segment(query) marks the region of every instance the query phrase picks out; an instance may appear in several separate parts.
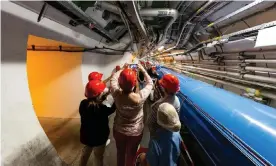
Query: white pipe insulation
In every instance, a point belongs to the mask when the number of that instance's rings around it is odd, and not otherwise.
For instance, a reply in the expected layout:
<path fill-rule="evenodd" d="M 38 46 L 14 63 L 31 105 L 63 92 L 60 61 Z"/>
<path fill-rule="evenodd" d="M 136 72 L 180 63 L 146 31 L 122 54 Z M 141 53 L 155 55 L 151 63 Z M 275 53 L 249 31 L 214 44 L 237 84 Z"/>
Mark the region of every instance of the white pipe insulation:
<path fill-rule="evenodd" d="M 159 46 L 163 44 L 166 40 L 166 37 L 168 30 L 174 22 L 175 22 L 179 15 L 177 10 L 175 9 L 159 8 L 154 9 L 150 8 L 146 9 L 141 9 L 139 12 L 139 14 L 143 17 L 171 17 L 171 19 L 168 24 L 164 30 L 164 32 L 162 38 L 158 44 Z"/>

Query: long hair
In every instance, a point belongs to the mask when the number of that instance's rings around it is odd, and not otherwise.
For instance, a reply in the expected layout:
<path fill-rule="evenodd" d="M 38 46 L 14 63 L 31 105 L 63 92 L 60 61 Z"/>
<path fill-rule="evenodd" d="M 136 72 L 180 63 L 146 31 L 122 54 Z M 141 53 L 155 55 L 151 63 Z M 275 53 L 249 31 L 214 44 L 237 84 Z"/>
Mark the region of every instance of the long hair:
<path fill-rule="evenodd" d="M 95 106 L 98 107 L 100 106 L 98 105 L 102 103 L 98 100 L 96 99 L 98 98 L 87 98 L 89 102 L 87 108 L 88 106 L 88 108 L 92 106 L 95 107 Z"/>
<path fill-rule="evenodd" d="M 88 107 L 92 106 L 96 106 L 99 107 L 100 103 L 101 105 L 103 101 L 106 100 L 107 96 L 109 93 L 105 93 L 107 94 L 103 94 L 99 96 L 92 98 L 87 98 L 89 102 Z"/>

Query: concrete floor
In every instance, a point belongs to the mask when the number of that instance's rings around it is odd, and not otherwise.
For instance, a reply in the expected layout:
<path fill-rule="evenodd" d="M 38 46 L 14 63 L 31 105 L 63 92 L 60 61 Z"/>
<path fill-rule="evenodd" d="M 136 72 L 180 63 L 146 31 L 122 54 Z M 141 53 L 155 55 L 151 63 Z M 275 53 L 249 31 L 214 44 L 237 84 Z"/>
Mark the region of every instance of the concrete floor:
<path fill-rule="evenodd" d="M 77 118 L 73 119 L 50 118 L 43 118 L 39 118 L 40 123 L 49 139 L 55 148 L 59 155 L 62 160 L 67 164 L 73 166 L 78 166 L 79 164 L 80 157 L 83 146 L 80 142 L 79 139 L 80 119 Z M 104 156 L 104 166 L 116 166 L 116 146 L 112 131 L 113 122 L 114 118 L 114 114 L 110 116 L 109 124 L 111 129 L 110 138 L 110 144 L 106 148 Z M 144 135 L 143 139 L 140 146 L 147 147 L 149 135 L 147 128 L 145 128 Z M 93 156 L 92 154 L 89 160 L 88 165 L 92 165 Z"/>
<path fill-rule="evenodd" d="M 50 118 L 41 118 L 41 117 L 37 119 L 39 119 L 40 123 L 49 139 L 55 148 L 59 155 L 62 160 L 67 164 L 72 166 L 76 166 L 80 164 L 79 163 L 81 152 L 83 146 L 80 142 L 79 139 L 80 119 L 77 118 L 73 119 Z M 112 131 L 111 129 L 110 139 L 110 143 L 106 148 L 104 159 L 104 165 L 107 166 L 114 166 L 114 163 L 116 163 L 116 147 L 114 138 L 112 136 Z M 92 154 L 89 160 L 88 165 L 92 165 L 93 156 Z M 114 115 L 113 114 L 110 118 L 110 124 L 113 124 Z"/>
<path fill-rule="evenodd" d="M 41 125 L 49 139 L 55 148 L 61 159 L 67 164 L 73 166 L 78 166 L 79 164 L 80 157 L 83 146 L 79 141 L 80 119 L 78 118 L 69 118 L 65 119 L 61 118 L 50 118 L 38 117 Z M 112 131 L 114 120 L 115 114 L 112 114 L 109 118 L 110 134 L 109 139 L 110 137 L 110 144 L 106 148 L 104 156 L 104 166 L 116 166 L 116 146 Z M 148 147 L 149 137 L 149 132 L 147 127 L 145 126 L 142 140 L 139 146 Z M 144 106 L 144 110 L 145 120 L 150 108 L 150 103 L 146 102 Z M 91 155 L 89 160 L 88 165 L 92 165 L 93 155 Z"/>

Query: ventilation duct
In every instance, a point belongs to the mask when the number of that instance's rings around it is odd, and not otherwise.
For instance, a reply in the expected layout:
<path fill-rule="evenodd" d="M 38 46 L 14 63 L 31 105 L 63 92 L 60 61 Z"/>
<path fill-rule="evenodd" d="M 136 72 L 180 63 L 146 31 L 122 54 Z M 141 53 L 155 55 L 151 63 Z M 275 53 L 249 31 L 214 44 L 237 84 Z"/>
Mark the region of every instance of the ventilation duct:
<path fill-rule="evenodd" d="M 175 9 L 162 9 L 159 8 L 155 9 L 141 9 L 139 12 L 142 17 L 171 17 L 171 19 L 166 27 L 165 26 L 164 32 L 162 38 L 158 44 L 158 46 L 159 46 L 166 42 L 166 37 L 168 30 L 178 17 L 178 11 Z"/>

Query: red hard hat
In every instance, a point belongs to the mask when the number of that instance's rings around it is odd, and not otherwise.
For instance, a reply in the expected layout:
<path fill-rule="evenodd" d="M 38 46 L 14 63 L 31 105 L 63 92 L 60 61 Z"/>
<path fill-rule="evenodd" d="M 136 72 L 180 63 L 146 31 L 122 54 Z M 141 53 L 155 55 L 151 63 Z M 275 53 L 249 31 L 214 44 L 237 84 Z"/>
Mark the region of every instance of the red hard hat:
<path fill-rule="evenodd" d="M 175 93 L 179 91 L 180 89 L 180 85 L 179 81 L 177 77 L 171 74 L 167 74 L 163 76 L 161 80 L 159 80 L 160 85 L 167 91 L 170 93 Z"/>
<path fill-rule="evenodd" d="M 101 81 L 103 74 L 98 72 L 91 72 L 88 77 L 88 81 L 95 80 L 100 80 Z"/>
<path fill-rule="evenodd" d="M 120 73 L 120 75 L 118 81 L 121 88 L 125 91 L 131 91 L 134 86 L 136 85 L 137 77 L 136 72 L 133 70 L 129 68 L 125 69 Z"/>
<path fill-rule="evenodd" d="M 106 87 L 106 85 L 102 82 L 98 80 L 92 80 L 88 82 L 85 89 L 85 96 L 88 98 L 94 98 L 98 96 L 103 92 Z"/>
<path fill-rule="evenodd" d="M 117 65 L 116 67 L 116 71 L 118 71 L 122 68 L 121 67 Z"/>
<path fill-rule="evenodd" d="M 153 65 L 152 70 L 156 70 L 156 66 L 154 66 Z"/>

